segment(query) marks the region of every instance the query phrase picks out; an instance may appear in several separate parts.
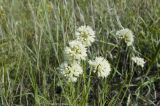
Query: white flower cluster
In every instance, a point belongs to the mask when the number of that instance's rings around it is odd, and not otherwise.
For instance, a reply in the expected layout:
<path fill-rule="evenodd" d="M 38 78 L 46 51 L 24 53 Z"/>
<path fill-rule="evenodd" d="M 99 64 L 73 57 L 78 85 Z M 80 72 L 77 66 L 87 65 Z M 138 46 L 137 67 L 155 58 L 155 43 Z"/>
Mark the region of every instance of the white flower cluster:
<path fill-rule="evenodd" d="M 101 57 L 96 57 L 95 60 L 91 61 L 89 61 L 89 64 L 93 67 L 94 71 L 94 73 L 97 73 L 98 75 L 98 77 L 102 77 L 102 78 L 106 77 L 110 74 L 111 68 L 109 63 L 105 58 Z"/>
<path fill-rule="evenodd" d="M 67 45 L 64 49 L 65 62 L 61 64 L 59 68 L 61 72 L 61 74 L 65 76 L 68 80 L 72 82 L 76 82 L 78 77 L 83 73 L 83 69 L 81 66 L 81 60 L 86 60 L 87 56 L 87 47 L 91 46 L 91 45 L 95 40 L 95 31 L 89 26 L 82 26 L 78 28 L 77 29 L 75 33 L 76 39 L 73 40 L 68 43 L 68 47 Z M 105 58 L 100 56 L 101 57 L 95 57 L 95 60 L 89 60 L 88 62 L 91 67 L 92 72 L 96 74 L 99 77 L 105 78 L 106 77 L 110 74 L 111 68 L 110 64 Z M 132 31 L 127 28 L 115 32 L 117 33 L 115 34 L 119 37 L 117 38 L 123 39 L 127 46 L 132 46 L 134 41 L 134 36 L 132 32 Z M 143 68 L 145 63 L 144 59 L 139 57 L 132 57 L 131 60 L 139 66 L 140 66 Z"/>
<path fill-rule="evenodd" d="M 79 59 L 85 60 L 87 55 L 86 51 L 87 53 L 87 51 L 85 47 L 81 42 L 77 40 L 74 40 L 69 42 L 69 46 L 65 47 L 64 54 L 66 57 L 67 58 L 69 59 L 67 60 L 81 60 Z"/>
<path fill-rule="evenodd" d="M 83 72 L 83 70 L 80 64 L 81 59 L 82 60 L 86 60 L 87 54 L 87 47 L 92 45 L 91 44 L 95 41 L 95 33 L 91 27 L 89 26 L 82 26 L 78 28 L 75 33 L 76 37 L 76 39 L 69 42 L 69 45 L 64 48 L 64 50 L 65 62 L 61 64 L 59 68 L 62 74 L 63 75 L 70 81 L 74 82 L 78 80 L 77 79 Z"/>
<path fill-rule="evenodd" d="M 83 43 L 83 45 L 87 46 L 91 46 L 91 42 L 92 44 L 95 40 L 95 33 L 90 26 L 82 26 L 78 28 L 75 34 L 77 39 Z"/>
<path fill-rule="evenodd" d="M 65 76 L 65 78 L 66 76 L 68 80 L 72 82 L 76 82 L 79 75 L 83 73 L 83 69 L 82 68 L 78 63 L 74 62 L 70 64 L 67 62 L 65 62 L 61 64 L 59 68 L 61 72 L 61 74 Z"/>
<path fill-rule="evenodd" d="M 127 45 L 127 46 L 131 46 L 133 44 L 134 40 L 134 36 L 132 32 L 132 31 L 127 28 L 120 30 L 116 32 L 116 35 L 118 35 L 120 39 L 123 39 Z"/>
<path fill-rule="evenodd" d="M 135 61 L 135 63 L 143 68 L 145 63 L 144 59 L 139 57 L 133 57 L 131 58 L 134 63 Z"/>
<path fill-rule="evenodd" d="M 134 40 L 134 36 L 132 32 L 132 31 L 127 28 L 120 30 L 116 32 L 116 34 L 119 38 L 124 40 L 128 47 L 129 46 L 133 45 Z M 142 67 L 143 68 L 145 63 L 144 59 L 139 57 L 132 57 L 131 60 L 137 64 L 137 65 Z"/>

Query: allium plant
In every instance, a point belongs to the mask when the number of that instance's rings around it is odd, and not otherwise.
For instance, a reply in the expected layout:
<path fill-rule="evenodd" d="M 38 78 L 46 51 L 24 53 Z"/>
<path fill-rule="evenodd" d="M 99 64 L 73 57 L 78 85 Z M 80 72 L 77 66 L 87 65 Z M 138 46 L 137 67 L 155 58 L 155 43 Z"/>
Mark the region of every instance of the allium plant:
<path fill-rule="evenodd" d="M 91 70 L 89 71 L 92 73 L 96 73 L 97 77 L 102 78 L 107 78 L 111 71 L 111 66 L 109 62 L 104 57 L 98 56 L 93 60 L 85 61 L 89 59 L 87 59 L 87 49 L 95 40 L 95 31 L 89 26 L 87 26 L 83 25 L 85 26 L 80 26 L 75 32 L 76 39 L 69 41 L 68 46 L 67 45 L 64 49 L 64 52 L 65 62 L 61 64 L 59 68 L 61 72 L 62 75 L 66 77 L 66 80 L 67 78 L 69 82 L 76 82 L 78 77 L 82 74 L 83 74 L 83 68 L 81 62 L 82 60 L 87 63 L 88 62 L 90 66 L 89 66 Z M 116 32 L 116 35 L 125 42 L 127 46 L 133 46 L 134 41 L 134 37 L 133 32 L 129 29 L 127 27 Z M 131 60 L 143 68 L 145 63 L 143 58 L 138 57 L 134 57 L 132 56 Z"/>
<path fill-rule="evenodd" d="M 67 45 L 64 49 L 65 62 L 61 64 L 59 68 L 61 72 L 61 74 L 65 76 L 68 80 L 69 81 L 76 82 L 78 77 L 83 73 L 83 68 L 81 66 L 81 60 L 85 61 L 87 57 L 87 47 L 91 46 L 91 45 L 95 40 L 95 31 L 89 26 L 84 26 L 86 25 L 82 26 L 81 26 L 77 29 L 75 34 L 76 38 L 75 40 L 69 41 L 68 46 Z M 108 76 L 111 70 L 110 64 L 109 63 L 105 58 L 101 57 L 96 57 L 96 59 L 92 61 L 90 59 L 89 63 L 93 73 L 96 73 L 96 69 L 98 72 L 98 77 L 103 77 L 103 78 Z"/>
<path fill-rule="evenodd" d="M 90 26 L 86 26 L 84 25 L 76 29 L 75 34 L 75 39 L 72 40 L 68 42 L 68 44 L 64 49 L 64 61 L 59 67 L 60 72 L 63 78 L 64 77 L 68 83 L 66 84 L 69 84 L 68 89 L 71 90 L 74 96 L 76 93 L 76 87 L 74 88 L 72 84 L 80 86 L 83 86 L 79 89 L 82 90 L 83 95 L 87 95 L 82 99 L 86 101 L 87 101 L 89 97 L 87 96 L 92 95 L 96 100 L 96 105 L 98 106 L 100 100 L 98 94 L 99 96 L 99 88 L 102 87 L 101 80 L 106 81 L 105 78 L 108 78 L 111 72 L 111 65 L 109 61 L 104 57 L 100 56 L 96 56 L 96 57 L 91 59 L 88 57 L 90 57 L 87 53 L 87 49 L 96 41 L 95 32 Z M 129 55 L 127 54 L 127 56 L 132 59 L 128 59 L 135 63 L 138 66 L 144 67 L 145 61 L 143 58 L 135 56 L 137 52 L 134 46 L 134 37 L 133 33 L 130 29 L 126 28 L 117 31 L 115 35 L 120 39 L 117 40 L 123 40 L 125 43 L 125 47 L 127 52 L 129 49 Z M 132 69 L 128 71 L 132 71 L 132 77 L 134 73 L 132 67 Z M 72 97 L 72 98 L 74 102 L 75 97 Z M 120 48 L 119 50 L 124 49 L 119 46 Z M 121 52 L 123 53 L 128 53 L 126 52 Z M 93 92 L 92 94 L 89 92 Z M 69 95 L 71 94 L 67 94 L 65 95 Z M 67 89 L 63 89 L 66 90 L 68 90 Z"/>

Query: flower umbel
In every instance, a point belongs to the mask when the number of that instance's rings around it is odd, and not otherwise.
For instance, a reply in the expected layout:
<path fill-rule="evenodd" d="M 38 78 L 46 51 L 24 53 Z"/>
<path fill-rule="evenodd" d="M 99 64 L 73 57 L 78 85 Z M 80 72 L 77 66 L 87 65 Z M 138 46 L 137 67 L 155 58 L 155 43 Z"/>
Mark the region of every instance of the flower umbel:
<path fill-rule="evenodd" d="M 83 45 L 87 46 L 91 46 L 91 42 L 92 44 L 95 40 L 95 33 L 91 27 L 89 26 L 82 26 L 78 28 L 75 34 L 77 39 L 82 42 Z"/>
<path fill-rule="evenodd" d="M 86 51 L 87 53 L 87 51 L 85 47 L 80 41 L 74 40 L 69 42 L 69 47 L 66 47 L 64 51 L 64 53 L 67 58 L 67 59 L 74 60 L 74 59 L 81 60 L 79 59 L 85 60 L 87 55 Z"/>
<path fill-rule="evenodd" d="M 103 77 L 103 78 L 108 76 L 110 74 L 111 68 L 109 63 L 105 58 L 101 57 L 96 57 L 95 60 L 91 61 L 89 61 L 89 63 L 93 68 L 94 69 L 93 72 L 96 73 L 97 72 L 98 73 L 98 77 Z"/>
<path fill-rule="evenodd" d="M 118 38 L 124 39 L 124 40 L 127 45 L 127 46 L 131 46 L 133 44 L 134 40 L 134 36 L 132 32 L 132 31 L 127 28 L 120 30 L 116 32 L 116 36 L 117 35 L 120 37 Z"/>
<path fill-rule="evenodd" d="M 143 68 L 145 63 L 144 59 L 139 57 L 133 57 L 131 58 L 134 63 L 135 61 L 135 63 Z"/>
<path fill-rule="evenodd" d="M 79 64 L 75 62 L 70 64 L 66 62 L 65 62 L 61 64 L 59 68 L 62 74 L 63 75 L 69 80 L 67 81 L 76 82 L 78 77 L 79 77 L 79 75 L 83 73 L 83 69 L 82 68 Z"/>

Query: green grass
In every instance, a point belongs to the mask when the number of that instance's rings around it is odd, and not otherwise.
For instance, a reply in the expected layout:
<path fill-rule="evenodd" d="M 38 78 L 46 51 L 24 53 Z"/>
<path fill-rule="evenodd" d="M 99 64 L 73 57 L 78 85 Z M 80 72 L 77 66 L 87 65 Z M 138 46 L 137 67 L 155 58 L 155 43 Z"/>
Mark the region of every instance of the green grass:
<path fill-rule="evenodd" d="M 156 106 L 160 105 L 160 0 L 0 0 L 0 105 L 5 106 L 9 106 L 22 105 L 26 106 L 37 105 L 47 106 L 54 105 L 84 106 L 88 105 L 103 106 L 107 105 L 110 106 L 147 106 L 145 105 Z M 104 79 L 88 76 L 86 72 L 88 68 L 86 62 L 83 63 L 84 71 L 85 73 L 80 77 L 76 83 L 72 83 L 66 82 L 65 78 L 60 74 L 57 68 L 64 60 L 63 51 L 68 42 L 74 38 L 75 29 L 82 25 L 90 25 L 96 32 L 96 41 L 89 50 L 88 54 L 91 59 L 98 55 L 105 57 L 111 63 L 112 69 L 111 73 L 108 78 Z M 126 48 L 124 44 L 118 41 L 115 34 L 117 30 L 124 28 L 122 27 L 131 29 L 135 36 L 134 49 L 130 47 Z M 130 57 L 133 55 L 138 55 L 144 58 L 147 62 L 143 69 L 137 66 L 131 62 Z"/>

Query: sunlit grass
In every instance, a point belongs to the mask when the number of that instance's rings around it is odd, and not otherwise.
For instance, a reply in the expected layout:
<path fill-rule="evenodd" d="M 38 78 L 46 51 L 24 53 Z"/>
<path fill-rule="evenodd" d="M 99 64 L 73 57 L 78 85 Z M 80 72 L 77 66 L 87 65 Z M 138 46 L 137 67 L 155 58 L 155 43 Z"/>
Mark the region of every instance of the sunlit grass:
<path fill-rule="evenodd" d="M 126 105 L 130 106 L 153 105 L 160 105 L 160 26 L 160 0 L 132 0 L 128 2 L 127 0 L 68 0 L 0 0 L 0 105 L 4 106 L 21 105 L 71 105 L 73 106 L 77 105 L 82 106 L 88 105 L 103 106 L 108 105 L 113 106 Z M 88 58 L 93 59 L 97 56 L 102 56 L 108 60 L 111 64 L 112 70 L 110 74 L 106 79 L 98 78 L 94 75 L 91 75 L 88 63 L 82 61 L 84 73 L 78 78 L 76 83 L 68 82 L 60 73 L 57 68 L 64 61 L 64 57 L 63 53 L 65 48 L 69 41 L 75 38 L 75 29 L 82 25 L 89 25 L 95 30 L 96 40 L 88 50 Z M 118 39 L 115 32 L 123 28 L 129 28 L 133 33 L 135 37 L 134 40 L 133 47 L 126 47 L 125 43 Z M 143 68 L 138 66 L 132 62 L 131 57 L 135 54 L 145 59 L 146 63 Z"/>

